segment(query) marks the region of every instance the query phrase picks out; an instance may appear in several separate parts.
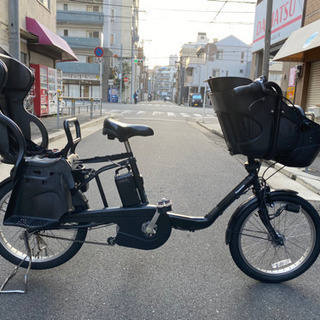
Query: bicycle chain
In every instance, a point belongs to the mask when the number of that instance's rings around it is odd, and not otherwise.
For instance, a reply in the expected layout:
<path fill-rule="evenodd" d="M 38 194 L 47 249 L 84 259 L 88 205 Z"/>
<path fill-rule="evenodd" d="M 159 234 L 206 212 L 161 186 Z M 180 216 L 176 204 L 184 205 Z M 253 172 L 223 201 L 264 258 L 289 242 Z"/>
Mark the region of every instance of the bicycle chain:
<path fill-rule="evenodd" d="M 113 243 L 108 243 L 100 242 L 90 241 L 82 240 L 84 241 L 78 240 L 74 240 L 62 237 L 47 235 L 42 234 L 41 237 L 53 238 L 54 239 L 63 240 L 71 242 L 86 244 L 91 244 L 107 246 L 112 246 L 115 244 Z M 111 238 L 114 240 L 114 239 L 112 236 Z"/>

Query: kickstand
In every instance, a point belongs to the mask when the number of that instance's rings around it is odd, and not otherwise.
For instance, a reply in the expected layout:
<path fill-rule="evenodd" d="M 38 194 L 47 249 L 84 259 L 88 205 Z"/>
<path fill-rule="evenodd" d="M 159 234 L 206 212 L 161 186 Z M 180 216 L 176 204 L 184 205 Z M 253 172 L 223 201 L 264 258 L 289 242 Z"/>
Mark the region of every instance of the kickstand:
<path fill-rule="evenodd" d="M 23 237 L 24 241 L 27 252 L 27 254 L 25 258 L 19 263 L 8 277 L 4 282 L 0 288 L 0 293 L 16 293 L 23 294 L 27 292 L 27 286 L 28 274 L 31 267 L 32 261 L 31 251 L 29 243 L 29 239 L 28 232 L 24 230 Z M 22 263 L 26 261 L 27 258 L 29 258 L 29 263 L 24 278 L 24 290 L 4 290 L 4 289 L 8 283 L 16 274 Z"/>

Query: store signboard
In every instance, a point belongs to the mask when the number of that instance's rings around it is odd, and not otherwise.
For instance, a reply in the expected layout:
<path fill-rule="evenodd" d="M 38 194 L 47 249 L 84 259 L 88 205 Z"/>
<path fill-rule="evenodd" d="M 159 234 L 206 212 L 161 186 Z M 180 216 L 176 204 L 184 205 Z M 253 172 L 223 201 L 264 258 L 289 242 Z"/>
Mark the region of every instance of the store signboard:
<path fill-rule="evenodd" d="M 281 41 L 287 39 L 290 34 L 301 27 L 304 3 L 305 0 L 273 0 L 272 16 L 271 39 L 271 45 Z M 264 48 L 265 35 L 266 13 L 267 0 L 264 0 L 256 6 L 256 10 L 254 28 L 253 42 L 252 47 L 252 52 L 255 52 Z"/>

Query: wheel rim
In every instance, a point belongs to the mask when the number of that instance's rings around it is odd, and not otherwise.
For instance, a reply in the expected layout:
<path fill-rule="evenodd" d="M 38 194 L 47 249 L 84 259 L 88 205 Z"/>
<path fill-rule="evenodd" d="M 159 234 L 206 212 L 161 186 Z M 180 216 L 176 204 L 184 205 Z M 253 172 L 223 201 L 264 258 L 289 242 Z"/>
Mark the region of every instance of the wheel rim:
<path fill-rule="evenodd" d="M 272 217 L 271 222 L 276 232 L 280 235 L 284 237 L 284 245 L 276 245 L 271 239 L 266 229 L 261 222 L 257 209 L 248 216 L 242 225 L 239 236 L 239 246 L 240 254 L 247 264 L 257 272 L 264 274 L 279 276 L 294 272 L 297 269 L 309 258 L 315 245 L 316 237 L 316 231 L 313 223 L 309 215 L 300 206 L 300 211 L 297 213 L 285 210 L 278 216 L 273 217 L 279 208 L 285 206 L 287 202 L 275 202 L 273 205 L 267 204 L 270 217 Z"/>
<path fill-rule="evenodd" d="M 70 229 L 66 230 L 51 230 L 43 231 L 32 234 L 29 235 L 29 243 L 31 250 L 33 263 L 43 263 L 55 260 L 67 252 L 74 243 L 73 241 L 76 239 L 78 231 L 75 229 Z M 0 201 L 0 217 L 1 221 L 0 230 L 0 243 L 7 252 L 19 260 L 30 260 L 26 257 L 27 253 L 23 238 L 24 228 L 1 225 L 7 208 L 11 193 L 10 190 Z M 71 241 L 62 240 L 56 238 L 65 238 L 71 240 Z"/>

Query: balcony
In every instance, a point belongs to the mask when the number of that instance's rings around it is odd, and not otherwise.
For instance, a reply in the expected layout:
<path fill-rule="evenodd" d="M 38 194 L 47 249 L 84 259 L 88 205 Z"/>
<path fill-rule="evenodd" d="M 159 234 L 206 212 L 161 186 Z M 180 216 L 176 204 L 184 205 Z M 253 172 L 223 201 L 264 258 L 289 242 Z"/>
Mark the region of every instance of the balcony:
<path fill-rule="evenodd" d="M 188 68 L 194 68 L 195 65 L 204 65 L 206 63 L 205 59 L 201 58 L 194 57 L 190 57 L 186 60 L 186 64 L 185 68 L 187 69 Z"/>
<path fill-rule="evenodd" d="M 94 74 L 99 75 L 99 64 L 95 63 L 88 63 L 70 62 L 65 62 L 61 63 L 57 63 L 57 69 L 59 69 L 63 71 L 61 72 L 67 73 L 86 74 Z"/>
<path fill-rule="evenodd" d="M 89 25 L 103 25 L 104 21 L 103 13 L 102 12 L 98 12 L 76 11 L 70 11 L 58 10 L 56 16 L 57 24 L 64 24 L 68 23 L 68 24 Z"/>
<path fill-rule="evenodd" d="M 93 49 L 98 46 L 100 46 L 100 39 L 98 38 L 77 37 L 76 37 L 61 37 L 68 43 L 71 48 L 78 48 L 89 49 Z"/>

